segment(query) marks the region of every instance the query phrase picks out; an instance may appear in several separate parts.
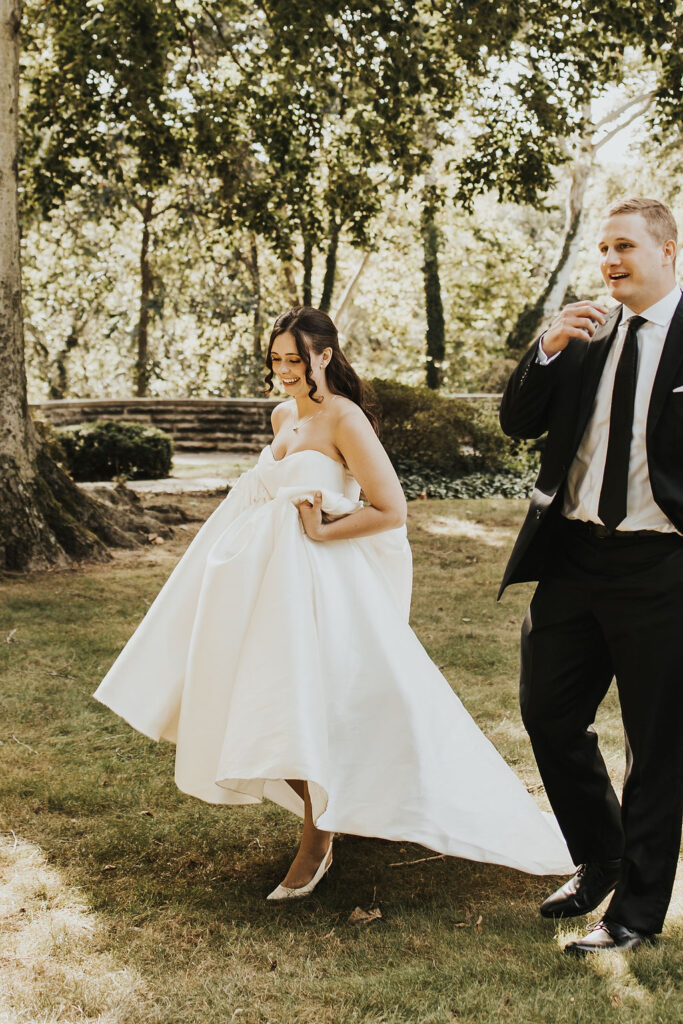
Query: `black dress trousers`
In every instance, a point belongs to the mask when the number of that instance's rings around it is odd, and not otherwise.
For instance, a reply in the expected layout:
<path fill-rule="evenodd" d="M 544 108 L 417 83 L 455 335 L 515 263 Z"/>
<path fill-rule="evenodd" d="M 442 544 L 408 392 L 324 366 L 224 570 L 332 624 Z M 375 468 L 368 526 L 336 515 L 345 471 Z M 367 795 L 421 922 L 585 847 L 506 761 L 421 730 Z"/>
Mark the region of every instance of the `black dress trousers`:
<path fill-rule="evenodd" d="M 575 863 L 623 857 L 622 875 L 607 912 L 607 918 L 648 934 L 661 931 L 672 891 L 680 845 L 683 801 L 683 536 L 670 534 L 595 537 L 577 524 L 562 520 L 553 570 L 539 582 L 522 630 L 521 708 L 546 789 Z M 626 739 L 627 764 L 621 806 L 609 778 L 592 723 L 614 676 L 617 684 Z"/>

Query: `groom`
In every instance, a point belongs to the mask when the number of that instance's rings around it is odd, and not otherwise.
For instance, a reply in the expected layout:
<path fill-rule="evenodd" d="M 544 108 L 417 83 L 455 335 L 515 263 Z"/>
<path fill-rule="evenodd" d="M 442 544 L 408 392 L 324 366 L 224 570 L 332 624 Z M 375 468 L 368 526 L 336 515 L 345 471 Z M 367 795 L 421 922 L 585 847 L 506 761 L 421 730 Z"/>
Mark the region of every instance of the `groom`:
<path fill-rule="evenodd" d="M 638 947 L 661 931 L 671 895 L 680 846 L 683 782 L 683 303 L 675 275 L 677 227 L 669 208 L 656 200 L 637 198 L 615 203 L 605 214 L 597 237 L 601 271 L 609 293 L 619 304 L 610 310 L 588 301 L 567 305 L 511 374 L 499 414 L 506 435 L 532 439 L 548 431 L 541 467 L 529 510 L 509 560 L 501 588 L 518 581 L 539 580 L 522 629 L 521 706 L 545 788 L 579 871 L 541 905 L 543 917 L 562 918 L 588 914 L 613 892 L 603 919 L 583 938 L 564 946 L 570 954 Z M 591 723 L 615 675 L 626 739 L 626 773 L 621 806 L 610 782 Z"/>

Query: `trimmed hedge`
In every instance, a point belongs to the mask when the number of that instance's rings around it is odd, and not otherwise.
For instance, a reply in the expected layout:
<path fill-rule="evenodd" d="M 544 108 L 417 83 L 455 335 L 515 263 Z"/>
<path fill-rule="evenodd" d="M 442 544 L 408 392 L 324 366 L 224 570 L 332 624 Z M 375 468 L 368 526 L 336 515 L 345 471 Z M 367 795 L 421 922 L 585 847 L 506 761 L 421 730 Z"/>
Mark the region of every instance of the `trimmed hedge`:
<path fill-rule="evenodd" d="M 67 468 L 75 481 L 97 481 L 110 480 L 120 476 L 132 479 L 156 479 L 170 476 L 173 451 L 173 441 L 170 435 L 155 427 L 137 423 L 102 420 L 60 428 L 55 432 L 63 450 Z"/>

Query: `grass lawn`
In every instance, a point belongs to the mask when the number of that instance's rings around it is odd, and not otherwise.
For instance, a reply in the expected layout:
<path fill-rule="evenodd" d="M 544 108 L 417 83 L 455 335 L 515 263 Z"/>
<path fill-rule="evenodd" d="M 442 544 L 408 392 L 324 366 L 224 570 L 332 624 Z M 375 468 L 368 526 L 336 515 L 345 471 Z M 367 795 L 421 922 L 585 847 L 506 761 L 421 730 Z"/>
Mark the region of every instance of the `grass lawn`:
<path fill-rule="evenodd" d="M 136 625 L 193 532 L 194 526 L 164 545 L 118 554 L 111 563 L 0 583 L 0 923 L 0 1024 L 98 1021 L 102 1024 L 447 1024 L 561 1024 L 672 1024 L 683 1021 L 683 907 L 679 891 L 658 947 L 578 962 L 560 952 L 566 937 L 583 933 L 583 922 L 555 927 L 538 916 L 538 904 L 556 882 L 497 867 L 434 856 L 416 846 L 348 836 L 336 841 L 334 869 L 311 900 L 285 907 L 267 905 L 263 896 L 283 877 L 297 843 L 299 821 L 278 807 L 216 808 L 177 793 L 173 781 L 173 747 L 144 739 L 89 696 Z M 497 605 L 495 595 L 505 558 L 522 515 L 523 502 L 501 501 L 414 501 L 409 526 L 415 554 L 414 628 L 465 704 L 542 804 L 545 799 L 517 708 L 518 632 L 530 588 L 516 587 Z M 610 768 L 618 780 L 623 770 L 622 737 L 616 700 L 610 696 L 597 724 Z M 218 499 L 184 496 L 178 502 L 204 517 Z M 351 924 L 348 917 L 356 907 L 382 912 L 371 924 Z"/>

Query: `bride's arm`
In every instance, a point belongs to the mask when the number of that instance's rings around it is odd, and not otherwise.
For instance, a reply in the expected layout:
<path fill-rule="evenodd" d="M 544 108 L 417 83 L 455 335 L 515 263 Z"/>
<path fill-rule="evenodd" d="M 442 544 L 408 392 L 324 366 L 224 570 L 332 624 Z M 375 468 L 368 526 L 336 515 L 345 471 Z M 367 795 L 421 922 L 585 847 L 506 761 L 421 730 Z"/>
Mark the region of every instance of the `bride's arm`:
<path fill-rule="evenodd" d="M 396 473 L 385 451 L 361 408 L 349 404 L 339 417 L 335 427 L 334 441 L 352 475 L 360 486 L 368 503 L 366 507 L 341 518 L 328 522 L 322 521 L 321 498 L 318 492 L 314 497 L 314 503 L 304 502 L 298 506 L 306 534 L 313 540 L 347 539 L 367 536 L 402 526 L 406 520 L 406 501 Z"/>

